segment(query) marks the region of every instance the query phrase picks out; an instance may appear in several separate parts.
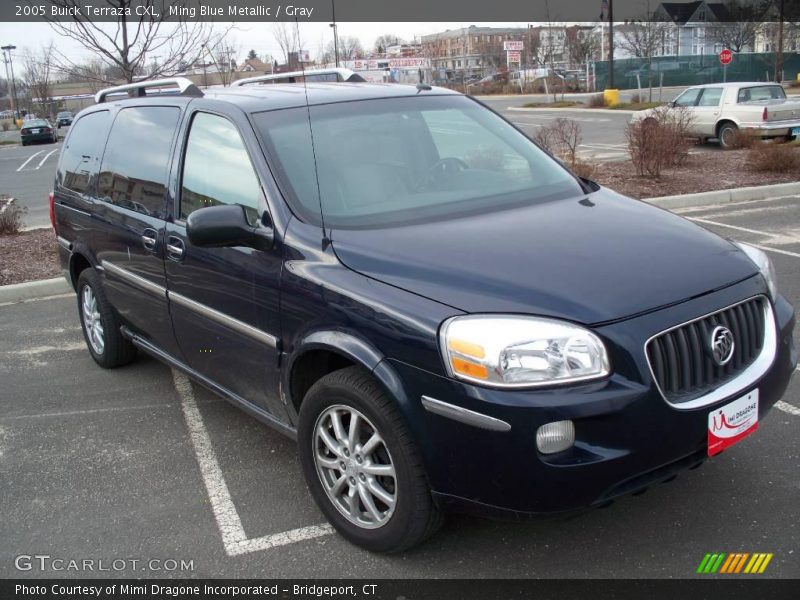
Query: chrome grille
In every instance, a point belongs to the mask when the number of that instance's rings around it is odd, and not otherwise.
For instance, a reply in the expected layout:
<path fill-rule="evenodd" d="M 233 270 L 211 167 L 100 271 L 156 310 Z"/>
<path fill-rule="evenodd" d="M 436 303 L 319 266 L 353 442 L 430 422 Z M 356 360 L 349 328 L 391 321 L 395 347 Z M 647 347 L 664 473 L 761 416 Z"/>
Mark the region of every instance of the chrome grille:
<path fill-rule="evenodd" d="M 736 377 L 757 359 L 764 345 L 765 333 L 765 312 L 763 303 L 768 301 L 762 297 L 756 297 L 659 334 L 649 341 L 646 348 L 647 356 L 654 378 L 666 400 L 673 404 L 680 404 L 697 399 Z M 719 367 L 712 358 L 710 347 L 711 332 L 718 326 L 724 326 L 732 332 L 734 339 L 733 355 L 727 364 Z"/>

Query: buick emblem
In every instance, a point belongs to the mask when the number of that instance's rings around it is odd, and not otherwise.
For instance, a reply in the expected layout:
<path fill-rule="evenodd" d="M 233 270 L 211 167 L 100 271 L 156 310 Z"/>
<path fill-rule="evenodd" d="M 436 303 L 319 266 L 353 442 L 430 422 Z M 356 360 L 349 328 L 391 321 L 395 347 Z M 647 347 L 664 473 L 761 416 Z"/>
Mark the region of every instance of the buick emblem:
<path fill-rule="evenodd" d="M 711 357 L 718 366 L 723 366 L 729 362 L 733 355 L 735 345 L 732 332 L 727 328 L 723 326 L 716 326 L 711 333 L 709 343 Z"/>

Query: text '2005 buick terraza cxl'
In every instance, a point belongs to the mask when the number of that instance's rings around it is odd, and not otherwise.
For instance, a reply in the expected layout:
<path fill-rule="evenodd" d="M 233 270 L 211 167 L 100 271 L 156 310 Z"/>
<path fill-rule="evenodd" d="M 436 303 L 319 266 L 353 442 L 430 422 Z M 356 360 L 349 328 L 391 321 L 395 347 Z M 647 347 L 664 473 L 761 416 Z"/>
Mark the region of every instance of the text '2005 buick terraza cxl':
<path fill-rule="evenodd" d="M 77 292 L 79 317 L 91 356 L 106 369 L 129 363 L 139 350 L 157 357 L 298 442 L 300 461 L 310 492 L 324 514 L 344 537 L 372 551 L 405 550 L 433 533 L 448 509 L 516 518 L 598 506 L 689 469 L 752 434 L 787 386 L 798 359 L 792 340 L 794 309 L 778 292 L 771 262 L 760 249 L 728 241 L 680 217 L 578 178 L 504 119 L 472 98 L 437 88 L 365 83 L 338 71 L 327 81 L 263 85 L 263 77 L 204 93 L 185 80 L 147 82 L 98 93 L 98 103 L 78 114 L 65 141 L 52 198 L 52 214 L 65 274 Z M 144 87 L 167 86 L 178 93 L 148 94 Z"/>

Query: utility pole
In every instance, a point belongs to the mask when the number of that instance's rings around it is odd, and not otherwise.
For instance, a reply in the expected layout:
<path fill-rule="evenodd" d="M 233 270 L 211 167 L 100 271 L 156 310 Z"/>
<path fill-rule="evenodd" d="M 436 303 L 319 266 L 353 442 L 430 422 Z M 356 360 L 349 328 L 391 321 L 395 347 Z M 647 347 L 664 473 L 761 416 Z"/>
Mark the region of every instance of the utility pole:
<path fill-rule="evenodd" d="M 608 0 L 608 14 L 609 26 L 608 49 L 608 57 L 609 55 L 608 64 L 609 68 L 608 75 L 608 89 L 614 89 L 614 41 L 613 26 L 614 22 L 613 17 L 613 0 Z"/>
<path fill-rule="evenodd" d="M 203 72 L 204 88 L 208 88 L 207 74 L 206 67 L 206 56 L 205 58 L 206 50 L 206 44 L 202 42 L 201 47 L 201 56 L 202 60 Z"/>
<path fill-rule="evenodd" d="M 16 46 L 10 44 L 0 48 L 4 53 L 4 59 L 7 52 L 7 64 L 10 65 L 11 73 L 11 79 L 12 97 L 13 109 L 18 121 L 20 118 L 20 114 L 17 97 L 13 67 L 12 51 L 16 49 Z"/>
<path fill-rule="evenodd" d="M 333 22 L 329 26 L 333 29 L 334 41 L 335 65 L 338 69 L 339 65 L 338 39 L 337 25 L 335 15 L 335 1 L 333 0 L 331 1 L 332 7 L 332 18 Z"/>
<path fill-rule="evenodd" d="M 785 0 L 779 0 L 778 37 L 775 60 L 775 80 L 778 84 L 782 81 L 783 61 L 783 46 L 784 30 L 785 8 Z"/>

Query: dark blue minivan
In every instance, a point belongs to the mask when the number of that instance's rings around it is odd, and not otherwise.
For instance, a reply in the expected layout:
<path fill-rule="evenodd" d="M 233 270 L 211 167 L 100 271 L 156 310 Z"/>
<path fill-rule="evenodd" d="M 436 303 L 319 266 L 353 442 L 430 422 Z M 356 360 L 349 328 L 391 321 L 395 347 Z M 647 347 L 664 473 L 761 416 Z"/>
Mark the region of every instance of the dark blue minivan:
<path fill-rule="evenodd" d="M 62 150 L 51 207 L 64 273 L 77 292 L 79 317 L 92 358 L 104 368 L 132 362 L 138 350 L 151 354 L 297 441 L 308 489 L 330 522 L 345 538 L 370 550 L 389 552 L 408 548 L 434 533 L 447 509 L 516 518 L 599 506 L 691 468 L 751 434 L 785 390 L 797 362 L 793 308 L 777 291 L 772 265 L 762 251 L 718 237 L 693 223 L 575 176 L 503 118 L 468 96 L 426 86 L 313 82 L 264 85 L 257 79 L 225 89 L 201 91 L 185 79 L 144 82 L 101 91 L 96 104 L 76 116 Z"/>

